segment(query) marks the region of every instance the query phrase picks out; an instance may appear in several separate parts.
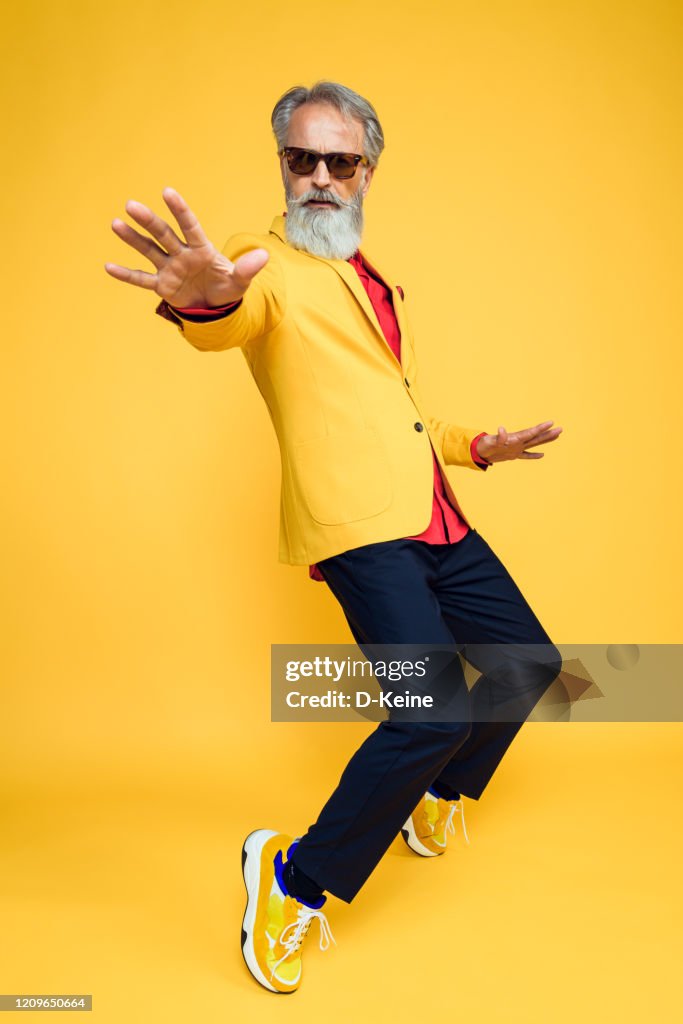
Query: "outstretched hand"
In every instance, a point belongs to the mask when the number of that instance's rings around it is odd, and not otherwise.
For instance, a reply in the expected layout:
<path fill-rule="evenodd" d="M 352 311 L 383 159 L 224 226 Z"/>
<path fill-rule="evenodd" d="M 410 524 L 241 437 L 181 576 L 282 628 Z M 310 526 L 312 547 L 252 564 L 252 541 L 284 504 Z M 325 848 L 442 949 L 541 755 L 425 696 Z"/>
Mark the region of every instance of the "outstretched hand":
<path fill-rule="evenodd" d="M 195 215 L 178 192 L 171 188 L 165 188 L 162 193 L 163 199 L 176 220 L 182 237 L 178 236 L 171 226 L 144 204 L 130 200 L 126 204 L 126 213 L 153 237 L 142 234 L 119 218 L 114 219 L 111 226 L 120 239 L 150 261 L 156 269 L 156 273 L 124 267 L 110 262 L 105 264 L 106 271 L 114 278 L 133 285 L 154 291 L 169 303 L 178 307 L 212 308 L 237 300 L 243 296 L 253 278 L 269 260 L 267 249 L 253 249 L 243 254 L 233 263 L 217 250 L 204 233 Z"/>
<path fill-rule="evenodd" d="M 563 428 L 561 427 L 549 429 L 554 421 L 546 421 L 534 427 L 508 434 L 504 427 L 500 425 L 496 435 L 486 434 L 478 441 L 476 454 L 492 463 L 516 459 L 542 459 L 545 453 L 527 451 L 530 448 L 556 440 Z"/>

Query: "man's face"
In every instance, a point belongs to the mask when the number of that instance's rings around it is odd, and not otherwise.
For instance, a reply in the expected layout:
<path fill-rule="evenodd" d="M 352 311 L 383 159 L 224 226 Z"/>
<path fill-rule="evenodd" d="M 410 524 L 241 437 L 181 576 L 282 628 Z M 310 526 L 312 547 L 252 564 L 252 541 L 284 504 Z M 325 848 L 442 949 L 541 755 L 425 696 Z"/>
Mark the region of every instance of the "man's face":
<path fill-rule="evenodd" d="M 298 175 L 291 172 L 284 155 L 280 158 L 281 172 L 287 198 L 287 217 L 285 223 L 287 240 L 295 247 L 329 259 L 348 259 L 359 247 L 363 225 L 362 205 L 375 169 L 359 164 L 353 177 L 349 179 L 337 179 L 331 176 L 324 161 L 320 161 L 310 175 Z M 286 145 L 310 149 L 322 153 L 333 152 L 364 153 L 362 124 L 355 119 L 350 121 L 334 108 L 326 104 L 305 104 L 295 110 L 291 117 Z"/>

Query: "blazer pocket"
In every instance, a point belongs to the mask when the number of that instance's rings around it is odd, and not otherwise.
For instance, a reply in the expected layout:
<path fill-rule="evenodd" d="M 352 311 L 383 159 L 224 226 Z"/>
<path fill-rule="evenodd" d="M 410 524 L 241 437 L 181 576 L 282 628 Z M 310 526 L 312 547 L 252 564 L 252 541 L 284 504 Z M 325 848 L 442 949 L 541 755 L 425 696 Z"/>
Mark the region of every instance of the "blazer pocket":
<path fill-rule="evenodd" d="M 391 479 L 382 440 L 373 428 L 364 428 L 357 431 L 331 435 L 297 444 L 293 451 L 294 472 L 313 520 L 324 525 L 339 525 L 372 517 L 384 511 L 390 504 L 393 494 Z"/>

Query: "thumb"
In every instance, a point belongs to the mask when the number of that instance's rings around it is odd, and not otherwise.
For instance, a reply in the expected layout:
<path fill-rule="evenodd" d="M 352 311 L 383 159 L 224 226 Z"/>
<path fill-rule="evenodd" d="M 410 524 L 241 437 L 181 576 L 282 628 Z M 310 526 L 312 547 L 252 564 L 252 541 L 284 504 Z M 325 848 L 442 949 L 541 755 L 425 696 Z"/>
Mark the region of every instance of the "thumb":
<path fill-rule="evenodd" d="M 269 257 L 268 251 L 263 248 L 257 248 L 245 253 L 237 259 L 233 265 L 232 278 L 236 285 L 246 290 L 252 280 L 268 261 Z"/>

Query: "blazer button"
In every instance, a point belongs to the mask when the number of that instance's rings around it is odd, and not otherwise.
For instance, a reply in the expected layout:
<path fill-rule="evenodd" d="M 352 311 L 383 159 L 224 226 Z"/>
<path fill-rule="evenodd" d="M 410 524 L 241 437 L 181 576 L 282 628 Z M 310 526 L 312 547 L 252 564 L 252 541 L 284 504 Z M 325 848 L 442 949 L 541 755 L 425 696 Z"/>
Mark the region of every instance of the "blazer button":
<path fill-rule="evenodd" d="M 410 387 L 410 383 L 407 378 L 404 378 L 404 382 L 408 388 Z"/>
<path fill-rule="evenodd" d="M 423 424 L 420 422 L 416 422 L 414 425 L 414 429 L 419 432 L 423 432 L 424 428 Z"/>

